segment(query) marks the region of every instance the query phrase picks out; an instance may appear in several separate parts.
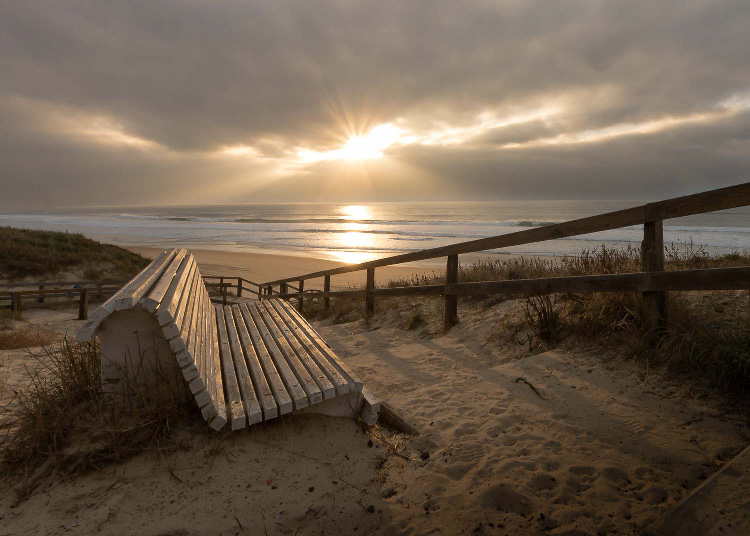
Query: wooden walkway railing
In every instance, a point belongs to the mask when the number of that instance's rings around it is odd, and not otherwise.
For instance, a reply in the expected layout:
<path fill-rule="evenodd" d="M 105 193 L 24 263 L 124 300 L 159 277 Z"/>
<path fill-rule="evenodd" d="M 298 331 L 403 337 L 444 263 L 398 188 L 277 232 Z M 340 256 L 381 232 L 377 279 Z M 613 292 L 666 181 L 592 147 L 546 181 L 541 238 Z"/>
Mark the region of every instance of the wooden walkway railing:
<path fill-rule="evenodd" d="M 88 304 L 91 297 L 103 300 L 109 297 L 120 289 L 125 282 L 121 281 L 98 282 L 94 281 L 67 281 L 62 282 L 4 283 L 0 284 L 0 289 L 0 308 L 7 302 L 9 304 L 11 312 L 20 315 L 24 309 L 31 308 L 46 307 L 52 305 L 62 305 L 79 304 L 79 319 L 84 320 L 88 318 Z M 48 298 L 72 298 L 74 295 L 76 298 L 60 301 L 44 301 Z"/>
<path fill-rule="evenodd" d="M 542 227 L 393 256 L 357 264 L 262 283 L 259 298 L 266 296 L 298 299 L 298 309 L 302 311 L 304 295 L 324 299 L 324 312 L 328 313 L 331 297 L 364 296 L 366 317 L 370 318 L 375 308 L 375 298 L 379 296 L 442 295 L 445 301 L 444 325 L 447 330 L 458 321 L 457 295 L 568 293 L 572 292 L 610 292 L 631 291 L 642 292 L 645 308 L 645 323 L 651 332 L 666 327 L 667 313 L 666 299 L 668 291 L 750 289 L 750 267 L 675 271 L 664 272 L 663 220 L 750 205 L 750 182 L 738 185 L 642 205 L 631 208 Z M 458 283 L 458 255 L 582 235 L 643 224 L 642 271 L 638 273 L 547 278 L 523 280 Z M 388 288 L 375 288 L 375 268 L 447 256 L 446 284 Z M 364 290 L 331 291 L 331 276 L 366 270 L 366 285 Z M 323 292 L 304 293 L 304 281 L 323 277 Z M 292 281 L 298 282 L 297 292 L 288 292 Z"/>
<path fill-rule="evenodd" d="M 227 290 L 230 288 L 236 288 L 236 297 L 242 297 L 243 291 L 246 290 L 252 294 L 256 294 L 260 299 L 261 293 L 261 287 L 259 284 L 242 277 L 232 276 L 207 275 L 202 278 L 207 288 L 217 288 L 222 295 L 223 299 L 223 304 L 227 305 Z M 255 289 L 244 285 L 245 283 L 255 287 Z M 213 282 L 217 280 L 219 282 Z"/>

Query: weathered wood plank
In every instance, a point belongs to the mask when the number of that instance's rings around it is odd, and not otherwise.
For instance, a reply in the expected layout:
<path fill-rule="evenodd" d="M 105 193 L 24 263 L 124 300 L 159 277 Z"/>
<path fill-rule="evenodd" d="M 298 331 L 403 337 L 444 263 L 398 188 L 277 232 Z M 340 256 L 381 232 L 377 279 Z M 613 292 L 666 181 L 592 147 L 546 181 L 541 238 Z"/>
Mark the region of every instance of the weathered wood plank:
<path fill-rule="evenodd" d="M 263 374 L 271 389 L 278 408 L 279 414 L 283 415 L 292 411 L 293 405 L 290 395 L 287 391 L 285 386 L 279 373 L 260 334 L 259 329 L 251 315 L 246 304 L 240 304 L 240 311 L 247 327 L 249 336 L 256 354 L 262 367 Z M 269 416 L 265 419 L 273 418 Z"/>
<path fill-rule="evenodd" d="M 190 282 L 186 285 L 181 297 L 173 319 L 162 326 L 163 332 L 168 341 L 180 335 L 189 320 L 189 316 L 192 312 L 192 305 L 197 294 L 196 290 L 199 279 L 198 270 L 194 268 Z"/>
<path fill-rule="evenodd" d="M 172 259 L 169 264 L 165 269 L 151 291 L 142 300 L 141 304 L 143 308 L 150 312 L 155 312 L 158 307 L 166 295 L 178 270 L 182 264 L 187 253 L 186 249 L 180 249 Z"/>
<path fill-rule="evenodd" d="M 662 272 L 664 267 L 663 223 L 660 219 L 656 221 L 649 221 L 644 224 L 644 238 L 642 242 L 642 272 Z M 648 341 L 652 346 L 657 344 L 661 335 L 667 324 L 667 292 L 661 292 L 647 291 L 642 293 L 644 304 L 644 324 L 648 332 Z"/>
<path fill-rule="evenodd" d="M 220 313 L 220 308 L 216 306 L 212 315 L 211 338 L 211 351 L 209 354 L 209 369 L 206 373 L 211 375 L 211 379 L 209 383 L 212 387 L 212 395 L 216 410 L 216 415 L 211 419 L 210 424 L 211 428 L 218 431 L 227 423 L 227 416 L 226 401 L 220 363 L 220 352 L 218 342 L 218 317 Z"/>
<path fill-rule="evenodd" d="M 262 304 L 256 304 L 256 306 L 278 346 L 281 350 L 294 374 L 298 379 L 308 397 L 310 405 L 317 404 L 323 400 L 323 395 L 320 388 L 300 360 L 285 337 L 283 328 L 276 323 L 276 318 L 279 316 L 274 317 L 273 313 L 265 307 L 266 299 Z"/>
<path fill-rule="evenodd" d="M 458 323 L 457 302 L 457 296 L 453 295 L 446 295 L 444 298 L 444 330 L 447 331 L 453 326 Z M 446 274 L 446 284 L 453 284 L 458 283 L 459 266 L 458 255 L 452 255 L 447 257 Z"/>
<path fill-rule="evenodd" d="M 198 292 L 196 298 L 195 310 L 186 349 L 188 355 L 189 363 L 194 365 L 198 368 L 199 374 L 196 378 L 191 381 L 189 385 L 191 390 L 194 394 L 206 389 L 207 383 L 205 371 L 200 365 L 201 363 L 203 340 L 205 333 L 203 325 L 203 316 L 205 312 L 205 300 L 202 292 Z"/>
<path fill-rule="evenodd" d="M 215 310 L 206 292 L 206 311 L 204 328 L 205 330 L 205 343 L 200 359 L 200 366 L 206 379 L 207 386 L 205 391 L 208 396 L 208 401 L 201 408 L 201 412 L 205 420 L 210 423 L 218 415 L 218 407 L 216 383 L 215 378 L 211 364 L 213 360 L 212 352 L 214 351 L 213 343 L 218 337 L 217 330 L 215 326 Z"/>
<path fill-rule="evenodd" d="M 286 301 L 274 299 L 269 301 L 275 308 L 300 343 L 308 352 L 318 367 L 322 369 L 335 389 L 337 394 L 341 395 L 349 392 L 349 383 L 319 350 L 308 336 L 289 314 L 286 309 L 291 306 Z"/>
<path fill-rule="evenodd" d="M 170 342 L 171 349 L 176 352 L 184 349 L 189 341 L 189 334 L 194 327 L 197 316 L 198 308 L 198 304 L 200 300 L 199 286 L 200 286 L 199 274 L 195 273 L 186 303 L 185 307 L 178 312 L 175 322 L 168 324 L 162 328 L 165 336 Z"/>
<path fill-rule="evenodd" d="M 349 383 L 350 391 L 361 392 L 363 387 L 363 383 L 359 377 L 343 362 L 338 357 L 317 332 L 297 311 L 288 306 L 286 311 L 290 312 L 290 315 L 305 332 L 319 350 Z"/>
<path fill-rule="evenodd" d="M 283 335 L 291 349 L 315 383 L 325 399 L 333 398 L 336 394 L 334 386 L 325 373 L 318 365 L 304 346 L 298 341 L 293 332 L 275 308 L 271 302 L 278 300 L 266 300 L 263 305 L 271 316 L 274 322 Z"/>
<path fill-rule="evenodd" d="M 281 351 L 278 347 L 273 337 L 267 328 L 255 304 L 246 304 L 251 317 L 254 321 L 255 325 L 268 352 L 272 359 L 274 364 L 282 379 L 288 393 L 294 405 L 295 409 L 301 409 L 308 406 L 308 398 L 298 379 L 291 370 Z"/>
<path fill-rule="evenodd" d="M 229 346 L 231 351 L 238 384 L 244 407 L 248 426 L 254 424 L 263 420 L 260 404 L 257 397 L 250 377 L 242 347 L 241 346 L 235 322 L 234 311 L 229 305 L 224 308 L 224 315 L 229 342 Z M 240 322 L 244 323 L 240 314 Z"/>
<path fill-rule="evenodd" d="M 168 289 L 164 297 L 157 308 L 157 320 L 161 326 L 174 320 L 177 311 L 182 301 L 186 296 L 184 293 L 185 289 L 189 284 L 193 275 L 196 265 L 193 255 L 187 255 L 186 259 L 179 268 Z"/>
<path fill-rule="evenodd" d="M 132 280 L 121 292 L 115 301 L 115 310 L 122 310 L 130 308 L 136 305 L 142 296 L 146 294 L 156 280 L 161 274 L 168 263 L 176 253 L 176 250 L 170 250 L 162 253 L 154 260 L 140 276 Z"/>
<path fill-rule="evenodd" d="M 236 430 L 245 426 L 246 418 L 236 377 L 230 348 L 228 340 L 228 335 L 223 310 L 217 309 L 217 318 L 220 358 L 221 359 L 223 382 L 226 388 L 227 400 L 229 409 L 228 414 L 230 421 L 232 430 Z"/>
<path fill-rule="evenodd" d="M 249 371 L 262 412 L 263 420 L 268 420 L 278 416 L 278 408 L 270 386 L 264 374 L 262 365 L 256 352 L 249 334 L 245 318 L 239 305 L 232 305 L 232 310 L 240 342 L 245 358 L 247 362 Z M 281 389 L 285 391 L 282 383 L 279 378 Z M 278 374 L 274 368 L 273 370 L 278 379 Z M 289 401 L 290 410 L 291 412 L 291 401 Z"/>

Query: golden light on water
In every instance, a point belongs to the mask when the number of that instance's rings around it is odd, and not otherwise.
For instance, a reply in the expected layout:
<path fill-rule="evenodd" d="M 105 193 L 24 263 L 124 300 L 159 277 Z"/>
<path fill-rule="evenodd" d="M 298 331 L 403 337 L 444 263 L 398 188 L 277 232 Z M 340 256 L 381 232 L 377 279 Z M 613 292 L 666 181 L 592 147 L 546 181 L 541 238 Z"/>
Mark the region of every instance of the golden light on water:
<path fill-rule="evenodd" d="M 337 234 L 337 248 L 334 252 L 334 257 L 341 262 L 350 263 L 364 262 L 372 259 L 376 256 L 371 251 L 361 251 L 370 249 L 376 246 L 374 234 L 366 232 L 370 226 L 362 221 L 366 221 L 372 218 L 369 207 L 362 205 L 349 205 L 341 208 L 340 213 L 348 220 L 358 220 L 343 222 L 341 230 L 345 231 Z"/>

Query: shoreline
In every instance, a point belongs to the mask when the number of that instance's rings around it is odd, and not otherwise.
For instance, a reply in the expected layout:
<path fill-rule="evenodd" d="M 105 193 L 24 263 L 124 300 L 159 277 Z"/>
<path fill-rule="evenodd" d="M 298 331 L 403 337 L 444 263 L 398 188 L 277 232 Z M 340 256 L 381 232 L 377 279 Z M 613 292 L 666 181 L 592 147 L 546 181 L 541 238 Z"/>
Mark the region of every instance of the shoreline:
<path fill-rule="evenodd" d="M 318 258 L 270 253 L 240 252 L 200 249 L 189 249 L 196 259 L 204 275 L 240 276 L 257 283 L 261 283 L 286 277 L 292 277 L 314 272 L 346 266 L 347 263 Z M 378 268 L 376 274 L 377 281 L 381 282 L 400 277 L 409 277 L 413 275 L 430 274 L 442 270 L 437 266 L 425 266 L 397 265 Z M 366 271 L 360 271 L 332 276 L 331 285 L 333 289 L 339 289 L 354 285 L 364 285 L 366 280 Z M 164 248 L 124 245 L 123 248 L 151 259 L 155 258 Z M 306 282 L 306 289 L 322 289 L 323 278 L 316 278 Z"/>

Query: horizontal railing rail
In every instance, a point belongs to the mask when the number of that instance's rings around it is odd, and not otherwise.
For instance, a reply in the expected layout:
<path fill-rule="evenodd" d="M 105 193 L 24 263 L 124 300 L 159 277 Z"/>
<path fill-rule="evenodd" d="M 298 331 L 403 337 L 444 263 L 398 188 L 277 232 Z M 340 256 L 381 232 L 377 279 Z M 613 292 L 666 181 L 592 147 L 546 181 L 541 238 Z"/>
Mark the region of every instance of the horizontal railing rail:
<path fill-rule="evenodd" d="M 643 224 L 647 222 L 676 218 L 750 205 L 750 182 L 738 185 L 642 205 L 631 208 L 531 229 L 402 254 L 365 262 L 262 283 L 263 287 L 278 285 L 285 282 L 305 280 L 359 271 L 374 268 L 438 258 L 452 255 L 471 253 L 576 236 Z"/>
<path fill-rule="evenodd" d="M 666 327 L 666 299 L 668 291 L 750 289 L 750 268 L 744 267 L 691 270 L 664 271 L 663 221 L 676 218 L 750 205 L 750 182 L 737 185 L 641 205 L 635 207 L 536 228 L 387 257 L 366 262 L 260 283 L 258 297 L 296 298 L 298 309 L 302 311 L 305 297 L 324 300 L 324 315 L 329 314 L 330 298 L 363 296 L 365 300 L 365 317 L 369 318 L 374 312 L 376 296 L 439 295 L 445 298 L 445 329 L 457 323 L 457 297 L 461 295 L 526 294 L 631 291 L 643 293 L 644 307 L 644 323 L 653 334 Z M 458 283 L 458 255 L 583 235 L 643 224 L 641 273 L 613 274 L 465 283 Z M 384 288 L 375 288 L 375 268 L 438 258 L 447 257 L 445 284 Z M 366 270 L 365 289 L 331 291 L 331 276 Z M 312 294 L 304 290 L 304 281 L 323 277 L 323 290 Z M 298 284 L 297 292 L 289 292 L 292 280 Z"/>

